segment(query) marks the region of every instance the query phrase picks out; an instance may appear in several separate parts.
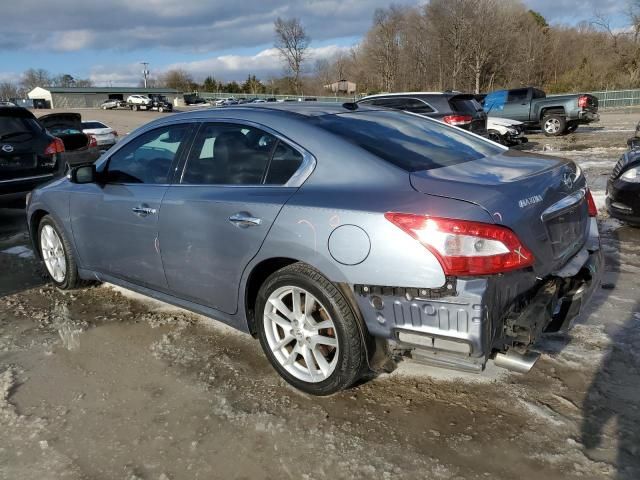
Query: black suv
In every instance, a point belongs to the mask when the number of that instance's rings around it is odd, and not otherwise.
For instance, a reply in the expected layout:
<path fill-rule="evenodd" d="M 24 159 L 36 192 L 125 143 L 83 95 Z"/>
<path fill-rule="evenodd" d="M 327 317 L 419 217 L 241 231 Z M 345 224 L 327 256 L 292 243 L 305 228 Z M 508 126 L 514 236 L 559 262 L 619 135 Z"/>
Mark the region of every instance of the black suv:
<path fill-rule="evenodd" d="M 381 94 L 366 97 L 356 102 L 360 104 L 397 109 L 427 116 L 470 131 L 483 136 L 487 135 L 487 115 L 482 106 L 472 95 L 455 92 L 412 92 L 408 93 Z"/>
<path fill-rule="evenodd" d="M 49 133 L 29 110 L 19 107 L 0 107 L 0 205 L 5 206 L 16 205 L 24 199 L 27 193 L 37 186 L 41 184 L 63 175 L 66 162 L 63 157 L 65 149 L 63 141 Z"/>

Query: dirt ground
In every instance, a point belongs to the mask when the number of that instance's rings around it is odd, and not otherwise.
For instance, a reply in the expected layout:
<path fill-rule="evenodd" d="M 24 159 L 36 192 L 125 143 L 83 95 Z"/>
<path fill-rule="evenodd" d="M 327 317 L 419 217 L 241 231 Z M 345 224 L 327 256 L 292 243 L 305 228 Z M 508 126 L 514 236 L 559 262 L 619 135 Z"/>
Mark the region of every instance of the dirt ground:
<path fill-rule="evenodd" d="M 637 276 L 640 272 L 640 230 L 621 224 L 601 212 L 600 223 L 607 266 L 604 288 L 597 292 L 588 316 L 567 335 L 547 337 L 537 346 L 543 357 L 528 375 L 510 373 L 491 367 L 481 375 L 453 373 L 406 362 L 395 372 L 328 398 L 311 398 L 288 387 L 271 368 L 255 340 L 211 320 L 105 285 L 64 294 L 48 285 L 28 242 L 22 211 L 0 209 L 0 479 L 269 479 L 273 478 L 494 479 L 639 479 L 640 475 L 640 301 Z M 583 168 L 601 206 L 607 177 L 640 117 L 637 112 L 604 113 L 598 125 L 579 128 L 575 134 L 555 140 L 535 133 L 526 149 L 574 158 Z M 83 117 L 105 121 L 123 134 L 161 114 L 145 112 L 82 110 Z"/>

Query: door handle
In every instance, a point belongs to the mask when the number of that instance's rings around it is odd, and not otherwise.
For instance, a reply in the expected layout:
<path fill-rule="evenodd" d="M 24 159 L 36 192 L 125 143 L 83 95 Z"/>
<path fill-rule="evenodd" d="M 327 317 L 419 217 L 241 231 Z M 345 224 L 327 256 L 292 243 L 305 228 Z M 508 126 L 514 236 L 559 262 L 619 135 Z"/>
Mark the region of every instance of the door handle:
<path fill-rule="evenodd" d="M 143 217 L 156 214 L 156 209 L 151 208 L 143 206 L 140 206 L 132 208 L 132 211 L 136 214 Z"/>
<path fill-rule="evenodd" d="M 258 226 L 262 223 L 262 219 L 253 217 L 247 212 L 239 212 L 229 217 L 229 221 L 240 228 L 246 228 L 252 226 Z"/>

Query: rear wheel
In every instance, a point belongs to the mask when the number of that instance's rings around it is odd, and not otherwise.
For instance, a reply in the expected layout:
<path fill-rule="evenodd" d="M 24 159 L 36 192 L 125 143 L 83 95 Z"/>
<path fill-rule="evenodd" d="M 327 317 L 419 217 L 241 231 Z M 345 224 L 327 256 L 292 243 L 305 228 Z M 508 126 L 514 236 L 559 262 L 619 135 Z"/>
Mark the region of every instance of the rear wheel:
<path fill-rule="evenodd" d="M 349 387 L 355 383 L 366 370 L 366 349 L 363 337 L 356 319 L 347 301 L 335 285 L 314 269 L 304 264 L 296 263 L 273 273 L 260 288 L 256 303 L 256 316 L 258 335 L 262 347 L 267 357 L 277 371 L 288 383 L 305 392 L 316 395 L 328 395 Z"/>
<path fill-rule="evenodd" d="M 565 130 L 566 133 L 571 133 L 575 132 L 578 127 L 578 124 L 576 123 L 568 123 Z"/>
<path fill-rule="evenodd" d="M 64 234 L 63 231 L 53 219 L 48 215 L 42 218 L 38 228 L 38 244 L 41 256 L 45 265 L 48 274 L 54 284 L 59 288 L 64 290 L 77 288 L 88 283 L 81 280 L 78 275 L 77 265 L 73 256 L 71 246 Z"/>
<path fill-rule="evenodd" d="M 558 136 L 563 135 L 566 127 L 566 120 L 564 116 L 556 114 L 553 114 L 543 117 L 541 126 L 543 131 L 546 136 Z"/>
<path fill-rule="evenodd" d="M 164 108 L 163 107 L 159 107 L 158 109 L 158 113 L 159 111 L 160 113 L 164 112 Z"/>

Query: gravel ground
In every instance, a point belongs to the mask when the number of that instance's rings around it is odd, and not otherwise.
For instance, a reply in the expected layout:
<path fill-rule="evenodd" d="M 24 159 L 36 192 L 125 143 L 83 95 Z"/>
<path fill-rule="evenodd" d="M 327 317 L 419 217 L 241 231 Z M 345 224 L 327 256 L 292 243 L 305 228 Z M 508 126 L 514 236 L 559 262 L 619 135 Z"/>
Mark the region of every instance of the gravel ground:
<path fill-rule="evenodd" d="M 405 363 L 395 372 L 328 398 L 311 398 L 288 387 L 273 371 L 254 340 L 211 320 L 105 285 L 64 294 L 48 285 L 28 243 L 21 211 L 0 210 L 0 478 L 126 479 L 295 478 L 563 479 L 640 479 L 640 298 L 636 276 L 640 271 L 640 230 L 623 225 L 601 213 L 600 220 L 607 263 L 606 288 L 597 292 L 589 316 L 566 336 L 550 336 L 537 345 L 543 356 L 529 375 L 521 375 L 490 368 L 481 375 L 461 374 Z M 603 114 L 602 123 L 557 140 L 531 134 L 527 149 L 572 158 L 581 164 L 600 203 L 607 177 L 640 115 L 619 112 Z M 82 110 L 83 118 L 106 121 L 123 134 L 162 113 Z"/>

